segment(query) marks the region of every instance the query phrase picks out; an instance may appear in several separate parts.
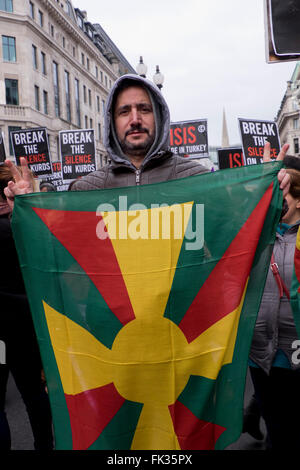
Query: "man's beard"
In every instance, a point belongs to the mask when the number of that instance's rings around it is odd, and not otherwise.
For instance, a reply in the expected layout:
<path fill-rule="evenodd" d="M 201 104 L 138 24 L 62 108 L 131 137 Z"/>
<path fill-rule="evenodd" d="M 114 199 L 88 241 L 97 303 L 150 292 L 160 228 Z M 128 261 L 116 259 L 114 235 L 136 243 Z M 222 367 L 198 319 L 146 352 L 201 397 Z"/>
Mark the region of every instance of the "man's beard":
<path fill-rule="evenodd" d="M 132 128 L 131 130 L 126 133 L 124 138 L 120 143 L 121 148 L 125 155 L 130 154 L 128 155 L 139 156 L 145 156 L 150 149 L 154 141 L 154 136 L 149 134 L 148 130 L 144 128 Z M 126 139 L 127 135 L 134 130 L 138 130 L 147 133 L 147 138 L 142 142 L 128 142 Z"/>

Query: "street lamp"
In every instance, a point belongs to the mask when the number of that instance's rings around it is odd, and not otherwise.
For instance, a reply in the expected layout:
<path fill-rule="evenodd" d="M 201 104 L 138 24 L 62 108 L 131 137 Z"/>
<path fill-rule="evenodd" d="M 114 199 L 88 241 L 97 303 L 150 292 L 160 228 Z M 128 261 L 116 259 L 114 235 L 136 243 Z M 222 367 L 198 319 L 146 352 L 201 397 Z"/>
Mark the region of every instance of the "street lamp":
<path fill-rule="evenodd" d="M 161 89 L 163 86 L 164 81 L 164 77 L 162 73 L 160 72 L 159 67 L 157 64 L 156 68 L 156 72 L 154 76 L 153 75 L 153 80 L 156 86 L 161 90 Z"/>
<path fill-rule="evenodd" d="M 144 57 L 140 56 L 140 61 L 136 68 L 136 70 L 138 74 L 139 75 L 145 78 L 146 78 L 147 71 L 147 67 L 143 62 L 143 58 Z"/>

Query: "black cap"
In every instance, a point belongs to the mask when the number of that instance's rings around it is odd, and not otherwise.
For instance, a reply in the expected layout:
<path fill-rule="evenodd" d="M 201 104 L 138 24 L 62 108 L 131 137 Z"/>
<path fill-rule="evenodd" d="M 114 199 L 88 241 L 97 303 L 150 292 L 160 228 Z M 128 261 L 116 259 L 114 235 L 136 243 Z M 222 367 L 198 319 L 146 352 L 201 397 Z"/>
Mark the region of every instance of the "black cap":
<path fill-rule="evenodd" d="M 294 169 L 300 171 L 300 158 L 298 157 L 293 156 L 289 155 L 286 155 L 283 160 L 283 162 L 284 166 L 288 169 Z"/>

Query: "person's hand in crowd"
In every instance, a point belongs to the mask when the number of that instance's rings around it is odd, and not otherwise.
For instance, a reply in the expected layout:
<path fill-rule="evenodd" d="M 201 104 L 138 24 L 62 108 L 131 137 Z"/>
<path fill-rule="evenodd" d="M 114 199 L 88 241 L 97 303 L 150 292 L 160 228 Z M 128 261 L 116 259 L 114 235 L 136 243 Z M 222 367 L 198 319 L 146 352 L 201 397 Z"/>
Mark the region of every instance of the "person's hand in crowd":
<path fill-rule="evenodd" d="M 4 191 L 9 206 L 13 209 L 14 205 L 14 199 L 16 195 L 26 194 L 34 192 L 34 190 L 31 175 L 26 159 L 21 157 L 20 159 L 21 173 L 14 163 L 9 160 L 5 160 L 5 164 L 10 168 L 14 181 L 10 181 Z"/>
<path fill-rule="evenodd" d="M 283 191 L 283 198 L 286 198 L 285 197 L 289 191 L 290 185 L 290 175 L 286 173 L 286 169 L 281 169 L 279 173 L 278 174 L 278 180 L 280 185 L 280 189 L 284 190 Z M 269 142 L 267 142 L 264 147 L 264 149 L 263 162 L 266 163 L 272 161 L 270 154 L 271 152 L 271 146 Z M 281 149 L 276 159 L 276 161 L 282 161 L 284 158 L 289 148 L 289 144 L 284 144 Z"/>

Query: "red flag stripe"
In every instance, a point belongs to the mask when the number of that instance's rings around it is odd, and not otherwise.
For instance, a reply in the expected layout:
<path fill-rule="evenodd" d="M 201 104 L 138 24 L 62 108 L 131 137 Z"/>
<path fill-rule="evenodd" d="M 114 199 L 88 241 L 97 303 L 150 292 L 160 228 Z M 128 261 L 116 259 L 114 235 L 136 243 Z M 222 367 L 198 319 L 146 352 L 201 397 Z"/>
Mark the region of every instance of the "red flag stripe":
<path fill-rule="evenodd" d="M 199 336 L 212 325 L 235 310 L 239 306 L 251 268 L 253 260 L 264 222 L 272 198 L 273 184 L 272 183 L 248 219 L 243 226 L 201 288 L 179 325 L 186 337 L 189 343 Z"/>
<path fill-rule="evenodd" d="M 226 429 L 224 427 L 198 419 L 187 407 L 177 400 L 174 405 L 169 406 L 170 413 L 173 421 L 174 428 L 181 450 L 213 450 L 218 439 Z"/>
<path fill-rule="evenodd" d="M 86 450 L 96 441 L 105 428 L 120 409 L 126 400 L 119 395 L 113 383 L 97 389 L 91 390 L 75 395 L 65 395 L 67 406 L 69 411 L 73 443 L 73 450 Z"/>
<path fill-rule="evenodd" d="M 110 238 L 99 239 L 96 234 L 96 230 L 97 224 L 102 220 L 101 216 L 96 218 L 95 212 L 65 211 L 50 210 L 37 208 L 32 208 L 46 225 L 50 231 L 76 260 L 92 281 L 103 297 L 108 306 L 124 326 L 135 318 L 133 310 L 119 265 Z"/>

